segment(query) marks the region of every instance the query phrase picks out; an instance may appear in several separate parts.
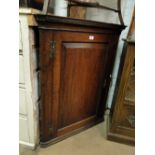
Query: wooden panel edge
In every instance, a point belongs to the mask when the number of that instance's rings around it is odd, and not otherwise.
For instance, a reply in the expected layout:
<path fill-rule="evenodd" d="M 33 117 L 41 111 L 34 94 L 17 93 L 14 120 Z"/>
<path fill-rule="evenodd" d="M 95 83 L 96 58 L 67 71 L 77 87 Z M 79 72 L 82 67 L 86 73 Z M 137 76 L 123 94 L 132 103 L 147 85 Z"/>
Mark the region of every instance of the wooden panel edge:
<path fill-rule="evenodd" d="M 88 125 L 75 130 L 62 136 L 52 139 L 46 142 L 40 142 L 40 147 L 45 148 L 56 143 L 66 139 L 66 138 L 70 138 L 69 137 L 77 134 L 81 132 L 94 126 L 95 125 L 99 124 L 100 123 L 105 119 L 102 118 L 100 119 L 95 122 L 93 122 L 93 123 Z"/>
<path fill-rule="evenodd" d="M 72 131 L 85 125 L 86 124 L 92 124 L 90 123 L 95 122 L 96 118 L 96 116 L 92 116 L 90 117 L 85 119 L 81 121 L 77 122 L 65 127 L 58 130 L 58 134 L 56 135 L 60 136 L 63 135 L 68 132 Z"/>
<path fill-rule="evenodd" d="M 109 132 L 107 136 L 107 139 L 111 141 L 115 141 L 116 142 L 125 144 L 133 146 L 135 145 L 135 141 L 134 138 L 128 137 L 129 136 L 124 136 L 117 134 Z"/>

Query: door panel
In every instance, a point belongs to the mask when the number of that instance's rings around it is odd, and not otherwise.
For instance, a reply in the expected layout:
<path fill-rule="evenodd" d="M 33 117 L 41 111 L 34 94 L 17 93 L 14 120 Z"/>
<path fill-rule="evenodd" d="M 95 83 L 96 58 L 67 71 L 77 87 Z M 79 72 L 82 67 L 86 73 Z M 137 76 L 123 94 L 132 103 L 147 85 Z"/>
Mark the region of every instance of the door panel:
<path fill-rule="evenodd" d="M 101 35 L 97 34 L 91 35 L 88 33 L 80 33 L 66 32 L 53 32 L 49 30 L 47 31 L 40 31 L 41 38 L 40 39 L 41 44 L 40 51 L 41 85 L 40 127 L 41 127 L 41 141 L 44 142 L 53 139 L 71 132 L 75 130 L 80 128 L 87 127 L 96 123 L 101 120 L 103 115 L 98 115 L 100 110 L 105 104 L 105 100 L 101 102 L 101 96 L 104 94 L 103 89 L 106 85 L 103 85 L 108 66 L 107 65 L 110 53 L 109 49 L 110 45 L 110 38 L 106 35 Z M 55 44 L 55 57 L 51 58 L 51 54 L 52 48 L 51 44 L 54 40 Z"/>
<path fill-rule="evenodd" d="M 106 61 L 107 53 L 107 45 L 109 44 L 93 43 L 71 43 L 67 42 L 69 43 L 62 43 L 62 55 L 61 68 L 60 99 L 60 103 L 59 107 L 60 115 L 59 124 L 59 128 L 63 128 L 72 124 L 78 122 L 82 121 L 97 114 L 97 108 L 98 106 L 101 93 L 102 83 L 104 76 L 104 69 Z"/>

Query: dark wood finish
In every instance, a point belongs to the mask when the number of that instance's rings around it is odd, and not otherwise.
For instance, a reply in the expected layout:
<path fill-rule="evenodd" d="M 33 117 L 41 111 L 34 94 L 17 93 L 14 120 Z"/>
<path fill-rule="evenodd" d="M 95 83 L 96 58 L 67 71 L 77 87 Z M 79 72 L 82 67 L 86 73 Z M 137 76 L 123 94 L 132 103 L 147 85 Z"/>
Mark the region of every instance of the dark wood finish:
<path fill-rule="evenodd" d="M 33 8 L 41 10 L 43 9 L 43 6 L 44 0 L 19 0 L 19 7 Z"/>
<path fill-rule="evenodd" d="M 110 75 L 112 71 L 118 39 L 121 32 L 124 27 L 119 25 L 101 23 L 75 19 L 41 15 L 36 15 L 36 20 L 38 21 L 40 38 L 40 49 L 41 89 L 40 124 L 41 144 L 47 144 L 52 143 L 70 135 L 76 131 L 80 131 L 93 125 L 103 120 L 103 117 L 107 94 L 110 82 Z"/>
<path fill-rule="evenodd" d="M 114 107 L 112 115 L 112 120 L 110 130 L 108 134 L 108 139 L 123 143 L 134 145 L 135 141 L 135 92 L 135 47 L 134 40 L 127 39 L 125 42 L 123 53 L 121 61 L 121 64 L 119 72 L 119 76 L 117 84 L 118 85 L 115 93 L 114 102 Z"/>
<path fill-rule="evenodd" d="M 133 11 L 133 14 L 128 34 L 128 39 L 125 40 L 123 52 L 121 60 L 120 67 L 118 75 L 118 79 L 116 85 L 115 93 L 112 106 L 112 120 L 110 130 L 108 134 L 108 139 L 127 144 L 134 145 L 135 141 L 135 42 L 134 38 L 135 28 L 135 11 Z"/>
<path fill-rule="evenodd" d="M 47 29 L 50 29 L 59 30 L 60 27 L 62 27 L 64 31 L 64 29 L 68 29 L 69 31 L 76 30 L 78 31 L 78 29 L 82 31 L 80 32 L 92 32 L 96 33 L 96 31 L 100 33 L 110 33 L 114 35 L 115 34 L 120 34 L 121 32 L 126 26 L 122 25 L 115 24 L 111 24 L 102 22 L 97 22 L 89 20 L 77 19 L 65 17 L 54 16 L 44 15 L 35 15 L 36 19 L 39 23 L 39 27 Z M 55 25 L 53 25 L 53 24 L 57 24 Z M 52 25 L 51 27 L 51 23 Z M 87 30 L 88 28 L 88 31 Z"/>
<path fill-rule="evenodd" d="M 97 124 L 103 121 L 104 119 L 103 118 L 99 120 L 88 124 L 82 127 L 78 128 L 75 130 L 73 130 L 63 135 L 60 135 L 55 138 L 52 139 L 46 142 L 40 142 L 40 146 L 42 147 L 46 147 L 50 145 L 54 144 L 67 138 L 74 135 L 79 133 L 91 127 L 92 127 Z"/>
<path fill-rule="evenodd" d="M 61 97 L 60 106 L 62 107 L 60 112 L 63 116 L 60 121 L 59 127 L 62 128 L 79 121 L 94 116 L 93 120 L 96 114 L 96 104 L 101 85 L 101 81 L 102 81 L 105 69 L 104 70 L 105 66 L 107 54 L 107 44 L 87 43 L 74 43 L 70 42 L 72 43 L 62 43 L 62 64 L 61 68 L 62 70 L 61 81 L 62 85 L 61 92 Z M 83 37 L 79 35 L 77 39 L 83 42 Z M 68 34 L 66 34 L 63 39 L 68 41 L 68 36 L 65 36 Z M 73 42 L 76 40 L 72 40 Z"/>

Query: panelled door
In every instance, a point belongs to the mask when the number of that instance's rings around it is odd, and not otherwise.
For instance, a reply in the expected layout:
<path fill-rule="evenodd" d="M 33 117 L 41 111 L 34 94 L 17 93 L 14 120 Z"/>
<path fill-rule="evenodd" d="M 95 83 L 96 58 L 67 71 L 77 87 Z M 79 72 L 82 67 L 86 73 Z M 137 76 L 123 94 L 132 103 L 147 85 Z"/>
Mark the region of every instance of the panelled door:
<path fill-rule="evenodd" d="M 44 31 L 39 34 L 43 36 L 41 37 L 44 44 L 42 42 L 40 51 L 41 59 L 41 89 L 42 93 L 41 97 L 42 107 L 44 111 L 44 116 L 41 118 L 46 118 L 41 121 L 41 127 L 43 132 L 42 141 L 45 141 L 54 137 L 61 136 L 74 130 L 86 126 L 90 125 L 102 119 L 98 114 L 101 108 L 105 102 L 101 101 L 102 96 L 104 93 L 103 89 L 106 85 L 105 75 L 106 75 L 107 62 L 109 54 L 109 39 L 107 35 L 95 34 L 84 33 L 70 32 L 62 32 Z"/>

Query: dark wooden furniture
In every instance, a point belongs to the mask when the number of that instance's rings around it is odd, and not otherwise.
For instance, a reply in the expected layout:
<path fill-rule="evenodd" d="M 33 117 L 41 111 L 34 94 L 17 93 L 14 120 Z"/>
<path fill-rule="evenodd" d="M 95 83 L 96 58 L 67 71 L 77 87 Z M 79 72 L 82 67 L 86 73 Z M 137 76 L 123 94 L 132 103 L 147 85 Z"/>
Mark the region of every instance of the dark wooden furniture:
<path fill-rule="evenodd" d="M 36 19 L 38 23 L 40 42 L 40 61 L 41 77 L 40 76 L 41 87 L 40 122 L 40 132 L 41 136 L 40 139 L 42 146 L 54 142 L 58 141 L 70 135 L 80 131 L 102 121 L 103 117 L 106 100 L 110 82 L 110 75 L 112 71 L 118 39 L 121 32 L 126 26 L 81 20 L 45 15 L 36 15 Z"/>
<path fill-rule="evenodd" d="M 19 7 L 33 8 L 41 10 L 43 9 L 44 0 L 19 0 Z"/>
<path fill-rule="evenodd" d="M 108 139 L 111 140 L 123 143 L 134 145 L 135 139 L 135 43 L 133 38 L 128 38 L 125 42 L 123 53 L 121 61 L 121 64 L 119 72 L 119 76 L 117 84 L 118 85 L 115 94 L 114 101 L 114 105 L 115 105 L 113 109 L 112 120 L 110 130 L 108 134 Z"/>

